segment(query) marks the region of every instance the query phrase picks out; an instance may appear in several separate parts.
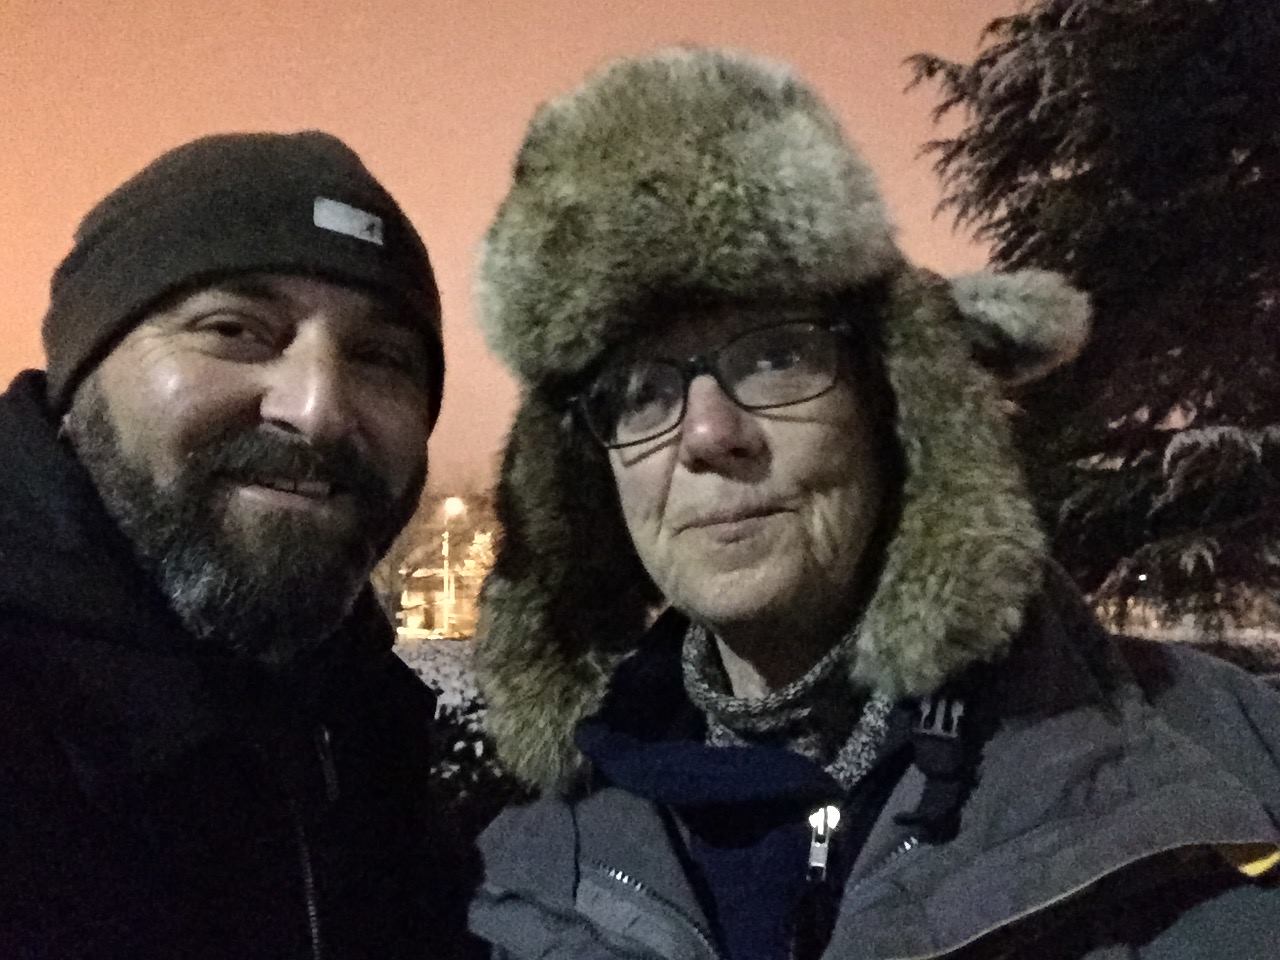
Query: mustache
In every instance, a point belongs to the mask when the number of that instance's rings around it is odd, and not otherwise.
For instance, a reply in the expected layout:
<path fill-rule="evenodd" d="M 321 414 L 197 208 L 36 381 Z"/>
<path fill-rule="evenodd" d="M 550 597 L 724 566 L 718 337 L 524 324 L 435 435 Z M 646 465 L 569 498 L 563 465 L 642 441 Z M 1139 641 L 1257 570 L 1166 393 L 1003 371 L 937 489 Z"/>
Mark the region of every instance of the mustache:
<path fill-rule="evenodd" d="M 316 481 L 330 483 L 335 494 L 351 495 L 363 508 L 378 510 L 386 508 L 393 498 L 392 491 L 383 477 L 349 439 L 330 441 L 313 441 L 250 427 L 222 435 L 188 454 L 184 467 L 184 480 L 188 484 L 211 487 L 228 480 L 250 483 L 271 479 L 304 482 Z"/>

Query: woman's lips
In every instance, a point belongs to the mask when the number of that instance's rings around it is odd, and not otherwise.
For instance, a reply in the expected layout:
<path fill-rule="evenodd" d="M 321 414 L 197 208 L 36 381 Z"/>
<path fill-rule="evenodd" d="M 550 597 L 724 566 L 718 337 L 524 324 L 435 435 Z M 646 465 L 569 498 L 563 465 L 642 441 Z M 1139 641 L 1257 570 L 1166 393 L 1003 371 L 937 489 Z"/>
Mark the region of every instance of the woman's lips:
<path fill-rule="evenodd" d="M 783 512 L 781 508 L 769 506 L 718 510 L 708 514 L 698 516 L 684 524 L 677 530 L 692 530 L 700 532 L 716 541 L 727 544 L 745 539 L 757 532 L 766 525 L 769 519 Z"/>

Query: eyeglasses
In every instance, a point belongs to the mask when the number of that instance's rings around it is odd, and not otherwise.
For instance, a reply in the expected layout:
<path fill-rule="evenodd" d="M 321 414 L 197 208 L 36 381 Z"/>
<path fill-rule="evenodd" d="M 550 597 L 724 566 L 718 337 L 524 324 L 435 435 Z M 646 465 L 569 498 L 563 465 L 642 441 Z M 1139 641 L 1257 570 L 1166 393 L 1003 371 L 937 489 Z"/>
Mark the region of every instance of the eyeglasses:
<path fill-rule="evenodd" d="M 636 358 L 608 367 L 574 400 L 591 433 L 608 449 L 624 448 L 654 439 L 676 428 L 685 417 L 689 384 L 697 375 L 710 374 L 733 403 L 746 410 L 763 410 L 796 404 L 821 396 L 835 385 L 840 366 L 842 339 L 848 335 L 847 327 L 812 321 L 792 321 L 747 330 L 717 349 L 685 360 Z"/>

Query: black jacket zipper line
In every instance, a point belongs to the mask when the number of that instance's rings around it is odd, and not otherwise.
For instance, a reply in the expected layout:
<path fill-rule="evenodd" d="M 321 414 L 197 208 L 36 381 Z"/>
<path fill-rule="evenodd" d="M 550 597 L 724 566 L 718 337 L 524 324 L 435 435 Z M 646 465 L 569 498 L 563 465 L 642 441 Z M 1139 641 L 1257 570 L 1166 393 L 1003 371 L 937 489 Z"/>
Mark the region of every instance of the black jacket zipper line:
<path fill-rule="evenodd" d="M 295 838 L 304 887 L 305 903 L 310 941 L 312 960 L 323 960 L 324 952 L 313 861 L 304 825 L 295 805 L 291 803 L 290 810 L 293 821 Z"/>
<path fill-rule="evenodd" d="M 714 960 L 724 960 L 712 937 L 692 915 L 668 899 L 655 893 L 644 883 L 636 879 L 620 869 L 611 867 L 604 863 L 592 861 L 590 865 L 595 870 L 603 874 L 610 880 L 638 894 L 645 899 L 659 907 L 664 912 L 678 919 L 696 938 Z"/>
<path fill-rule="evenodd" d="M 294 835 L 295 846 L 303 885 L 305 911 L 312 960 L 324 960 L 325 954 L 317 883 L 314 862 L 305 824 L 296 800 L 286 785 L 285 795 Z M 324 781 L 325 798 L 329 806 L 336 801 L 340 793 L 337 772 L 332 752 L 332 736 L 326 725 L 320 724 L 314 733 L 313 741 Z"/>

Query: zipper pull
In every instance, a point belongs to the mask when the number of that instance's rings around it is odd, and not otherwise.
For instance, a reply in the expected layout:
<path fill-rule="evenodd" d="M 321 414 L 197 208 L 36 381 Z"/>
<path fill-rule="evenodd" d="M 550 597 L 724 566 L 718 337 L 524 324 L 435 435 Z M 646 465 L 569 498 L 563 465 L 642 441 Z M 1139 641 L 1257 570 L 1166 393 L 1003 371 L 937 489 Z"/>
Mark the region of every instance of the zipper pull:
<path fill-rule="evenodd" d="M 811 838 L 809 850 L 807 877 L 810 882 L 825 882 L 827 873 L 831 839 L 840 822 L 841 812 L 837 806 L 828 804 L 814 810 L 808 818 L 811 829 Z"/>
<path fill-rule="evenodd" d="M 315 734 L 315 745 L 323 776 L 327 803 L 331 805 L 336 802 L 340 795 L 340 789 L 338 775 L 332 751 L 332 734 L 326 725 L 321 724 Z"/>

